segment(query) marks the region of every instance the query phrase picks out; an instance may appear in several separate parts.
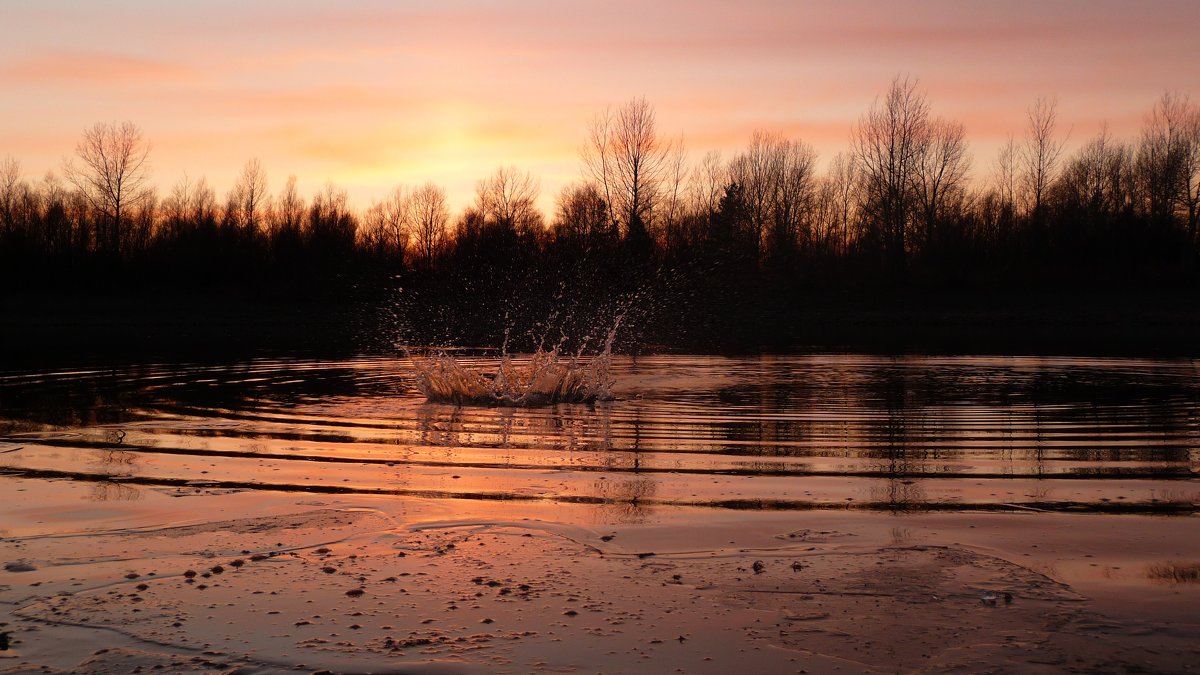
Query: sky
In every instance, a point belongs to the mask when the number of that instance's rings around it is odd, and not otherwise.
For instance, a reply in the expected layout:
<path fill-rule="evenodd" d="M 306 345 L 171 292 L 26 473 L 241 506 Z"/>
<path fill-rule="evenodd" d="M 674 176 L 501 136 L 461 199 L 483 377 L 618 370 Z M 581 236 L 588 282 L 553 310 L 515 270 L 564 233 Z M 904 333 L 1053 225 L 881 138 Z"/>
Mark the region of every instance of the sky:
<path fill-rule="evenodd" d="M 744 147 L 755 129 L 777 131 L 812 144 L 823 161 L 848 148 L 851 128 L 898 75 L 917 78 L 934 114 L 964 122 L 977 176 L 985 176 L 1001 142 L 1023 131 L 1026 109 L 1039 97 L 1057 97 L 1060 126 L 1071 148 L 1081 145 L 1105 124 L 1118 137 L 1135 140 L 1145 115 L 1166 90 L 1200 98 L 1200 3 L 1195 0 L 933 0 L 916 4 L 891 0 L 580 0 L 436 0 L 343 2 L 299 0 L 124 1 L 0 0 L 0 157 L 15 157 L 30 181 L 61 168 L 85 128 L 102 121 L 134 121 L 149 139 L 154 180 L 164 195 L 182 176 L 205 177 L 223 197 L 249 159 L 259 158 L 274 194 L 293 173 L 303 194 L 310 195 L 330 180 L 346 190 L 361 209 L 396 187 L 433 181 L 446 188 L 454 209 L 469 204 L 477 182 L 504 164 L 528 171 L 541 181 L 543 209 L 549 210 L 560 187 L 581 177 L 579 153 L 591 121 L 606 109 L 643 96 L 655 108 L 660 133 L 684 139 L 690 160 L 716 149 L 728 157 Z"/>

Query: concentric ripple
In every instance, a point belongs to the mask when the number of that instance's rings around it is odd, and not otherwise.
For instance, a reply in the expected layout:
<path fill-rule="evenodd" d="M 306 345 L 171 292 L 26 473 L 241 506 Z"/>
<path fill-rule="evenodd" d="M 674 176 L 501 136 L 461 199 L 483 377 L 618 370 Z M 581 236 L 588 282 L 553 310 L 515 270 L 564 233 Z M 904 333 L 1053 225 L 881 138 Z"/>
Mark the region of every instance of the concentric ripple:
<path fill-rule="evenodd" d="M 735 358 L 704 356 L 615 357 L 612 366 L 615 400 L 520 409 L 428 403 L 418 387 L 412 363 L 404 358 L 367 357 L 348 360 L 265 359 L 222 365 L 176 364 L 0 374 L 0 473 L 93 481 L 97 498 L 132 498 L 153 486 L 406 494 L 437 498 L 542 499 L 624 505 L 634 510 L 670 502 L 732 508 L 1030 509 L 1194 512 L 1200 497 L 1200 371 L 1194 361 L 1015 357 L 891 357 L 829 354 Z M 496 368 L 495 359 L 465 358 L 471 369 Z"/>

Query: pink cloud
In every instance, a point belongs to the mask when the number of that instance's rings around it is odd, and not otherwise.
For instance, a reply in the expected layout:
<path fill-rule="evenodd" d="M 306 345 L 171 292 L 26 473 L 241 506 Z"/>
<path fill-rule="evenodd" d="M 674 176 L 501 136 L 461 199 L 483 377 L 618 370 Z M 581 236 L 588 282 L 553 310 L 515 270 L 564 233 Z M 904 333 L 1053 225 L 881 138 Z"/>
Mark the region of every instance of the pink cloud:
<path fill-rule="evenodd" d="M 183 80 L 197 75 L 193 69 L 164 61 L 116 53 L 93 51 L 62 51 L 29 58 L 0 68 L 0 82 L 9 85 L 63 85 L 92 84 L 108 85 L 148 84 Z"/>
<path fill-rule="evenodd" d="M 918 4 L 863 0 L 829 2 L 677 0 L 649 3 L 627 0 L 401 3 L 231 3 L 215 7 L 173 3 L 134 16 L 87 3 L 55 9 L 52 2 L 8 9 L 0 43 L 0 78 L 10 104 L 0 111 L 0 153 L 19 153 L 27 166 L 53 165 L 73 147 L 79 130 L 96 120 L 133 119 L 148 132 L 167 185 L 185 168 L 194 175 L 208 174 L 218 184 L 254 155 L 279 174 L 310 173 L 313 181 L 345 175 L 454 178 L 465 189 L 503 162 L 538 168 L 564 179 L 577 173 L 577 152 L 593 115 L 643 94 L 658 109 L 660 130 L 671 137 L 683 133 L 694 159 L 710 149 L 737 152 L 756 128 L 776 130 L 814 144 L 825 159 L 848 146 L 849 130 L 898 73 L 918 76 L 935 114 L 963 121 L 979 164 L 986 162 L 996 141 L 1022 132 L 1025 108 L 1039 95 L 1059 96 L 1063 125 L 1081 142 L 1106 118 L 1117 136 L 1135 139 L 1141 116 L 1167 88 L 1200 95 L 1200 50 L 1195 35 L 1200 3 L 1171 0 L 1062 2 L 938 0 Z"/>

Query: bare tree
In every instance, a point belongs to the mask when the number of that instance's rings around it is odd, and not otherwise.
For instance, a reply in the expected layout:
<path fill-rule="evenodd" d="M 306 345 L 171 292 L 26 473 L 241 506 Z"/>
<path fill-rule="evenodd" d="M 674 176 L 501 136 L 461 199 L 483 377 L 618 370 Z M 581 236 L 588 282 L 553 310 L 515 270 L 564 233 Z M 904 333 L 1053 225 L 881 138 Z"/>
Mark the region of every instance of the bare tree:
<path fill-rule="evenodd" d="M 1022 181 L 1025 199 L 1030 214 L 1037 224 L 1043 219 L 1046 195 L 1055 177 L 1066 140 L 1057 136 L 1057 99 L 1038 98 L 1027 111 L 1028 124 L 1025 134 L 1025 142 L 1021 149 Z"/>
<path fill-rule="evenodd" d="M 685 214 L 687 181 L 688 176 L 687 155 L 682 136 L 669 145 L 665 160 L 662 193 L 661 218 L 662 245 L 665 255 L 670 256 L 680 243 L 682 222 Z"/>
<path fill-rule="evenodd" d="M 660 195 L 660 188 L 668 163 L 671 145 L 658 138 L 653 108 L 642 98 L 632 100 L 614 114 L 608 110 L 591 124 L 588 143 L 582 152 L 585 169 L 603 193 L 613 225 L 629 239 L 646 238 L 653 219 L 654 206 Z"/>
<path fill-rule="evenodd" d="M 994 189 L 1000 197 L 1004 217 L 1011 223 L 1015 218 L 1019 187 L 1019 149 L 1015 139 L 1010 135 L 998 154 L 992 168 Z"/>
<path fill-rule="evenodd" d="M 331 182 L 327 182 L 324 188 L 315 195 L 309 208 L 308 239 L 316 247 L 334 251 L 347 249 L 353 247 L 357 233 L 357 222 L 348 207 L 348 196 L 346 190 L 339 188 Z"/>
<path fill-rule="evenodd" d="M 833 208 L 832 229 L 836 232 L 837 250 L 844 252 L 849 249 L 851 238 L 851 228 L 857 218 L 857 197 L 860 175 L 855 154 L 842 152 L 837 154 L 832 161 L 826 175 L 825 182 Z"/>
<path fill-rule="evenodd" d="M 257 158 L 253 158 L 245 164 L 241 173 L 231 192 L 229 201 L 232 210 L 231 219 L 242 229 L 251 234 L 257 234 L 261 228 L 263 215 L 268 210 L 268 183 L 266 174 Z"/>
<path fill-rule="evenodd" d="M 487 223 L 513 229 L 522 235 L 537 236 L 542 229 L 542 216 L 536 204 L 540 188 L 539 182 L 527 172 L 523 172 L 512 166 L 505 166 L 497 169 L 489 178 L 479 181 L 476 192 L 476 209 L 480 212 Z"/>
<path fill-rule="evenodd" d="M 869 235 L 881 249 L 893 274 L 903 273 L 907 263 L 908 234 L 912 223 L 917 199 L 912 185 L 922 162 L 928 125 L 928 105 L 923 94 L 918 91 L 916 80 L 896 78 L 883 102 L 877 101 L 856 127 L 851 138 L 856 159 L 862 173 L 863 209 L 871 228 Z"/>
<path fill-rule="evenodd" d="M 757 131 L 752 134 L 748 149 L 734 158 L 728 167 L 727 180 L 739 186 L 753 232 L 748 233 L 760 252 L 790 248 L 799 242 L 804 220 L 813 199 L 815 151 L 803 142 L 790 140 L 777 133 Z"/>
<path fill-rule="evenodd" d="M 1180 196 L 1187 219 L 1187 227 L 1191 241 L 1196 242 L 1200 229 L 1200 108 L 1193 105 L 1188 117 L 1186 150 L 1180 172 L 1181 191 Z"/>
<path fill-rule="evenodd" d="M 12 157 L 6 157 L 0 164 L 0 222 L 4 236 L 12 236 L 16 225 L 16 213 L 20 194 L 21 180 L 20 163 Z"/>
<path fill-rule="evenodd" d="M 412 193 L 413 235 L 416 252 L 426 270 L 432 268 L 434 259 L 441 251 L 447 239 L 447 225 L 449 221 L 449 214 L 446 203 L 446 197 L 444 189 L 432 183 L 426 183 Z"/>
<path fill-rule="evenodd" d="M 815 194 L 815 173 L 816 151 L 809 145 L 801 141 L 784 139 L 777 151 L 781 156 L 779 164 L 779 185 L 773 194 L 771 238 L 774 248 L 789 248 L 795 244 L 809 243 L 811 224 L 806 222 Z"/>
<path fill-rule="evenodd" d="M 1100 220 L 1113 221 L 1116 217 L 1132 207 L 1131 198 L 1133 194 L 1133 153 L 1131 147 L 1111 139 L 1106 124 L 1102 131 L 1065 164 L 1055 192 L 1066 205 L 1084 213 L 1095 222 Z"/>
<path fill-rule="evenodd" d="M 64 173 L 70 183 L 82 193 L 100 220 L 99 244 L 114 253 L 119 253 L 129 210 L 148 198 L 150 194 L 146 184 L 149 179 L 149 147 L 136 125 L 129 121 L 120 123 L 99 123 L 86 130 L 76 149 L 77 162 L 69 159 L 64 164 Z"/>
<path fill-rule="evenodd" d="M 170 236 L 177 238 L 184 234 L 191 222 L 192 196 L 192 181 L 186 173 L 175 184 L 166 198 L 162 200 L 161 209 L 164 225 Z"/>
<path fill-rule="evenodd" d="M 775 193 L 780 184 L 782 172 L 782 154 L 779 150 L 784 142 L 782 136 L 763 131 L 754 131 L 748 149 L 734 157 L 729 163 L 729 180 L 737 184 L 741 191 L 742 202 L 747 210 L 752 230 L 749 234 L 758 252 L 765 250 L 765 236 L 771 217 Z"/>
<path fill-rule="evenodd" d="M 1170 92 L 1164 94 L 1147 118 L 1138 152 L 1137 163 L 1140 184 L 1146 200 L 1146 207 L 1152 220 L 1159 223 L 1169 223 L 1176 218 L 1182 219 L 1192 241 L 1196 240 L 1198 221 L 1200 214 L 1200 109 L 1185 96 Z"/>
<path fill-rule="evenodd" d="M 68 201 L 71 197 L 64 188 L 60 179 L 51 171 L 47 171 L 42 180 L 39 191 L 42 210 L 41 222 L 42 237 L 46 250 L 55 253 L 65 253 L 70 251 L 75 242 L 76 230 L 72 227 L 73 222 L 68 213 Z"/>
<path fill-rule="evenodd" d="M 962 124 L 937 118 L 927 125 L 916 178 L 916 194 L 922 210 L 925 244 L 928 248 L 933 245 L 948 204 L 962 196 L 970 165 L 965 138 L 965 130 Z"/>
<path fill-rule="evenodd" d="M 163 224 L 170 235 L 177 237 L 190 230 L 211 228 L 215 226 L 217 215 L 217 204 L 214 190 L 208 184 L 204 176 L 194 182 L 185 174 L 172 188 L 171 193 L 159 204 Z"/>
<path fill-rule="evenodd" d="M 729 180 L 727 167 L 721 158 L 719 151 L 713 150 L 706 153 L 691 173 L 689 184 L 690 209 L 706 215 L 710 215 L 716 212 Z"/>
<path fill-rule="evenodd" d="M 407 250 L 413 227 L 412 200 L 405 186 L 396 186 L 383 201 L 373 204 L 368 211 L 366 217 L 366 226 L 362 234 L 369 246 L 399 256 L 402 261 Z"/>
<path fill-rule="evenodd" d="M 193 222 L 199 227 L 210 229 L 214 228 L 216 224 L 218 207 L 215 190 L 208 183 L 206 178 L 202 176 L 193 186 L 190 201 Z"/>
<path fill-rule="evenodd" d="M 275 238 L 282 237 L 298 238 L 302 225 L 306 208 L 305 200 L 298 193 L 296 186 L 296 175 L 290 175 L 287 180 L 275 206 L 272 234 Z"/>
<path fill-rule="evenodd" d="M 146 197 L 138 201 L 136 205 L 130 209 L 130 214 L 126 231 L 124 247 L 130 251 L 142 251 L 148 248 L 156 233 L 156 230 L 159 226 L 159 202 L 157 190 L 152 187 L 147 190 Z"/>
<path fill-rule="evenodd" d="M 607 205 L 601 192 L 593 182 L 570 184 L 561 190 L 557 202 L 557 214 L 553 227 L 556 238 L 591 245 L 609 243 L 616 239 L 616 231 L 612 228 Z"/>

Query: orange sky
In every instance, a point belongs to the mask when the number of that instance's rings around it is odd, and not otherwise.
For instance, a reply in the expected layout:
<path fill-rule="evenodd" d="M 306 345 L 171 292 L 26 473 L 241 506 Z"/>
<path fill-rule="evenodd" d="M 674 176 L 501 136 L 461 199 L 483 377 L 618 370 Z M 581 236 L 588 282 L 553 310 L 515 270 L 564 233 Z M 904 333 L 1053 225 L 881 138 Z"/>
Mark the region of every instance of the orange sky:
<path fill-rule="evenodd" d="M 222 195 L 248 159 L 259 157 L 275 192 L 292 173 L 306 195 L 333 179 L 363 208 L 396 185 L 434 181 L 445 186 L 456 209 L 471 200 L 475 182 L 503 164 L 515 164 L 541 178 L 545 208 L 563 184 L 579 176 L 578 152 L 590 119 L 605 108 L 643 95 L 654 105 L 662 132 L 684 136 L 692 160 L 715 148 L 731 155 L 756 128 L 779 130 L 813 144 L 824 160 L 846 147 L 850 127 L 899 73 L 918 77 L 935 113 L 965 122 L 978 174 L 984 174 L 1005 134 L 1021 132 L 1025 108 L 1039 96 L 1058 96 L 1061 121 L 1076 146 L 1107 121 L 1115 135 L 1134 139 L 1143 115 L 1166 89 L 1200 97 L 1200 3 L 1195 0 L 932 1 L 915 8 L 887 0 L 684 1 L 436 0 L 329 3 L 304 1 L 72 2 L 6 2 L 0 27 L 0 156 L 15 156 L 31 180 L 61 165 L 84 128 L 98 121 L 133 120 L 151 141 L 155 181 L 165 191 L 184 174 L 207 177 Z"/>

